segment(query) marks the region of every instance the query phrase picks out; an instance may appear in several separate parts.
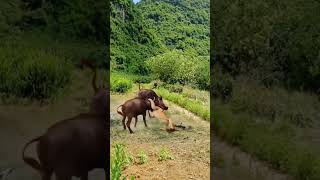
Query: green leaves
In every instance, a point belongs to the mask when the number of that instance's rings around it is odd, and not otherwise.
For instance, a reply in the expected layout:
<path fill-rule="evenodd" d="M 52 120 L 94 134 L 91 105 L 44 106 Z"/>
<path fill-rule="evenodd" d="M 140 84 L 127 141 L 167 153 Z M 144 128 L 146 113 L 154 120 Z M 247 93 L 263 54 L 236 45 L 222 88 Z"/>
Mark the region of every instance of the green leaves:
<path fill-rule="evenodd" d="M 196 86 L 202 89 L 208 89 L 210 82 L 210 71 L 209 60 L 205 58 L 197 56 L 193 56 L 195 54 L 183 52 L 178 50 L 173 50 L 151 58 L 146 61 L 146 64 L 152 73 L 156 75 L 156 77 L 165 82 L 173 84 L 175 83 L 179 83 L 184 85 L 188 84 Z"/>

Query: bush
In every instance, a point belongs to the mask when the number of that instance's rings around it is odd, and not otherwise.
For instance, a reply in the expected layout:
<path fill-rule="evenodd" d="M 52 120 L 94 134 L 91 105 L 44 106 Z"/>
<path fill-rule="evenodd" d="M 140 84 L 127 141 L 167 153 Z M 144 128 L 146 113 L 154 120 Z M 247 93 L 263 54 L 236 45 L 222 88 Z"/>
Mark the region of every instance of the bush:
<path fill-rule="evenodd" d="M 200 62 L 197 65 L 195 73 L 195 78 L 194 82 L 195 86 L 202 90 L 210 90 L 210 61 L 208 60 L 204 60 Z"/>
<path fill-rule="evenodd" d="M 70 63 L 63 58 L 46 52 L 37 50 L 35 49 L 6 46 L 0 48 L 0 64 L 1 62 L 0 71 L 0 92 L 7 96 L 13 96 L 21 98 L 28 98 L 40 100 L 52 98 L 60 92 L 70 82 L 71 78 L 72 67 Z"/>
<path fill-rule="evenodd" d="M 210 71 L 209 60 L 200 58 L 193 55 L 176 50 L 173 50 L 160 55 L 155 56 L 151 58 L 146 61 L 147 66 L 154 75 L 159 79 L 164 82 L 172 84 L 179 83 L 183 85 L 190 84 L 202 89 L 209 88 L 210 80 Z"/>
<path fill-rule="evenodd" d="M 129 79 L 126 78 L 118 74 L 114 73 L 112 73 L 111 76 L 111 91 L 120 93 L 124 93 L 128 91 L 132 88 L 133 84 L 133 82 Z"/>

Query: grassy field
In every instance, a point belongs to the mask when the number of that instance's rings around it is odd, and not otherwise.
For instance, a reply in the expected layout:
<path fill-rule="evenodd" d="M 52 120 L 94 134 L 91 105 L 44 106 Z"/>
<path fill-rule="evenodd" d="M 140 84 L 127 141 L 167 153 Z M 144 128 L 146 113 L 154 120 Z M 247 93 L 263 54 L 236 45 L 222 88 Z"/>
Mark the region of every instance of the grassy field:
<path fill-rule="evenodd" d="M 308 93 L 300 92 L 294 92 L 279 88 L 266 88 L 253 82 L 240 80 L 236 80 L 233 84 L 233 95 L 229 100 L 223 101 L 218 98 L 213 101 L 214 112 L 212 114 L 215 121 L 213 122 L 216 135 L 224 141 L 236 146 L 247 152 L 256 158 L 266 162 L 274 168 L 291 175 L 296 179 L 303 180 L 316 179 L 320 179 L 319 148 L 318 144 L 319 134 L 319 103 L 316 96 Z"/>
<path fill-rule="evenodd" d="M 132 122 L 131 127 L 135 133 L 133 134 L 129 134 L 128 130 L 123 130 L 120 116 L 116 112 L 116 108 L 125 101 L 134 97 L 138 86 L 134 86 L 134 90 L 125 94 L 111 94 L 111 141 L 112 147 L 116 147 L 118 143 L 123 144 L 127 147 L 128 152 L 132 158 L 130 165 L 123 169 L 122 176 L 129 178 L 132 176 L 138 179 L 209 179 L 210 157 L 209 145 L 210 141 L 209 123 L 193 115 L 189 112 L 177 106 L 171 102 L 165 101 L 169 107 L 168 113 L 175 123 L 183 123 L 184 125 L 191 126 L 191 129 L 178 131 L 173 133 L 168 133 L 159 129 L 166 126 L 156 119 L 147 117 L 147 123 L 150 128 L 145 128 L 142 122 L 142 117 L 139 116 L 136 129 Z"/>
<path fill-rule="evenodd" d="M 133 85 L 133 89 L 129 90 L 126 94 L 113 93 L 111 96 L 111 118 L 112 122 L 111 133 L 111 142 L 114 146 L 120 143 L 126 146 L 132 160 L 127 166 L 123 168 L 123 177 L 129 177 L 133 176 L 137 179 L 149 179 L 155 177 L 159 177 L 159 179 L 173 178 L 184 179 L 208 179 L 209 175 L 204 173 L 203 170 L 196 170 L 204 167 L 209 168 L 209 146 L 210 140 L 209 119 L 206 114 L 197 112 L 198 108 L 203 108 L 203 112 L 209 112 L 209 93 L 186 87 L 187 90 L 183 93 L 173 93 L 163 88 L 157 89 L 156 92 L 163 96 L 169 107 L 168 113 L 176 123 L 181 123 L 194 127 L 189 130 L 175 132 L 171 134 L 158 130 L 165 125 L 163 125 L 155 119 L 146 117 L 149 128 L 145 128 L 140 117 L 137 128 L 132 127 L 135 133 L 131 135 L 127 131 L 123 130 L 121 123 L 121 118 L 116 112 L 116 108 L 126 100 L 135 96 L 138 90 L 137 85 Z M 230 180 L 235 179 L 245 180 L 246 179 L 265 179 L 286 180 L 291 178 L 271 168 L 267 163 L 258 160 L 249 154 L 236 147 L 233 147 L 225 143 L 215 136 L 211 141 L 214 145 L 214 170 L 217 178 Z M 162 148 L 166 148 L 172 159 L 164 162 L 159 162 L 159 155 Z M 143 84 L 142 88 L 150 88 L 151 84 Z M 168 173 L 163 173 L 164 169 L 167 169 Z M 207 99 L 202 102 L 201 99 Z M 195 164 L 195 161 L 201 162 Z M 193 105 L 186 105 L 191 103 Z M 207 117 L 206 119 L 200 117 Z M 207 152 L 203 151 L 205 148 Z"/>

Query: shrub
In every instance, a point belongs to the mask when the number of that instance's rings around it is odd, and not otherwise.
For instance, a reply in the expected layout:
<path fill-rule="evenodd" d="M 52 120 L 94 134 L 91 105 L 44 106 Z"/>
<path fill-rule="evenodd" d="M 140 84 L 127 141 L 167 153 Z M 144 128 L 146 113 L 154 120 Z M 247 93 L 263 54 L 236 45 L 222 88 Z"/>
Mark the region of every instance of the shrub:
<path fill-rule="evenodd" d="M 124 93 L 128 91 L 132 88 L 133 84 L 133 82 L 131 80 L 124 77 L 115 73 L 112 73 L 111 76 L 111 91 L 120 93 Z"/>
<path fill-rule="evenodd" d="M 197 65 L 194 78 L 195 78 L 194 81 L 195 86 L 202 90 L 210 90 L 210 61 L 208 60 L 202 60 L 202 61 L 197 63 Z"/>
<path fill-rule="evenodd" d="M 187 84 L 191 84 L 198 87 L 202 89 L 209 88 L 210 80 L 210 71 L 209 60 L 205 59 L 177 50 L 173 50 L 153 57 L 146 61 L 147 66 L 154 75 L 159 79 L 164 82 L 172 84 L 179 83 L 183 85 Z"/>
<path fill-rule="evenodd" d="M 1 63 L 0 70 L 0 92 L 7 96 L 13 96 L 21 98 L 28 98 L 40 100 L 51 98 L 55 97 L 71 80 L 72 65 L 63 58 L 46 52 L 30 48 L 24 48 L 7 46 L 0 48 L 0 55 L 1 53 L 0 62 Z"/>

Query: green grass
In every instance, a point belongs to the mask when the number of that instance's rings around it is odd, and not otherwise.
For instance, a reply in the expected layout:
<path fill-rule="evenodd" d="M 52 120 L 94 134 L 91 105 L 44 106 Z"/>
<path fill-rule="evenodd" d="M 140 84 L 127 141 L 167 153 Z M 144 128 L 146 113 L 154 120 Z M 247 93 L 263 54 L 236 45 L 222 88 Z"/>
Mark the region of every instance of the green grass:
<path fill-rule="evenodd" d="M 139 164 L 143 164 L 147 163 L 148 159 L 148 157 L 146 153 L 142 150 L 141 150 L 138 155 L 137 158 L 137 163 Z"/>
<path fill-rule="evenodd" d="M 160 88 L 156 90 L 156 92 L 157 94 L 164 97 L 165 100 L 168 100 L 190 111 L 200 117 L 206 120 L 210 121 L 210 106 L 208 105 L 204 105 L 202 101 L 190 99 L 185 97 L 180 94 L 176 93 L 171 93 L 167 90 L 163 88 Z"/>
<path fill-rule="evenodd" d="M 259 123 L 253 120 L 253 116 L 244 111 L 243 112 L 239 111 L 234 112 L 234 107 L 221 104 L 216 104 L 213 114 L 215 134 L 232 145 L 237 145 L 244 151 L 255 156 L 259 159 L 269 163 L 274 168 L 282 171 L 291 175 L 297 179 L 306 180 L 315 180 L 320 178 L 320 158 L 316 153 L 306 146 L 296 143 L 293 134 L 294 130 L 290 123 L 286 123 L 286 121 L 279 121 L 282 122 L 272 126 L 268 123 Z M 202 102 L 198 100 L 188 98 L 182 94 L 172 93 L 165 89 L 160 88 L 155 91 L 166 99 L 175 103 L 203 118 L 209 120 L 209 106 L 204 106 Z"/>
<path fill-rule="evenodd" d="M 222 105 L 217 105 L 213 114 L 214 119 L 217 119 L 213 123 L 215 134 L 219 136 L 222 139 L 233 145 L 237 145 L 243 150 L 253 155 L 259 159 L 268 162 L 274 168 L 280 170 L 289 174 L 300 180 L 315 180 L 320 178 L 320 160 L 318 155 L 312 151 L 307 146 L 299 145 L 296 143 L 294 138 L 288 132 L 288 126 L 279 127 L 277 128 L 271 127 L 266 124 L 260 124 L 253 121 L 251 116 L 244 113 L 240 114 L 233 114 L 232 111 Z"/>
<path fill-rule="evenodd" d="M 132 157 L 128 152 L 126 148 L 123 144 L 115 144 L 114 148 L 111 154 L 110 165 L 110 179 L 113 180 L 118 180 L 122 179 L 125 180 L 126 178 L 122 176 L 122 172 L 124 168 L 131 164 L 133 162 L 133 158 Z M 132 180 L 132 177 L 131 178 Z"/>
<path fill-rule="evenodd" d="M 167 148 L 162 147 L 160 150 L 159 154 L 158 155 L 158 161 L 175 160 L 174 159 L 174 158 L 170 153 Z"/>
<path fill-rule="evenodd" d="M 20 98 L 27 98 L 39 100 L 53 98 L 56 96 L 70 83 L 73 67 L 68 60 L 56 55 L 33 48 L 6 46 L 0 46 L 0 64 L 1 62 L 0 71 L 0 92 L 4 97 L 12 96 Z"/>

